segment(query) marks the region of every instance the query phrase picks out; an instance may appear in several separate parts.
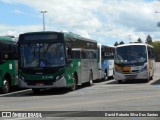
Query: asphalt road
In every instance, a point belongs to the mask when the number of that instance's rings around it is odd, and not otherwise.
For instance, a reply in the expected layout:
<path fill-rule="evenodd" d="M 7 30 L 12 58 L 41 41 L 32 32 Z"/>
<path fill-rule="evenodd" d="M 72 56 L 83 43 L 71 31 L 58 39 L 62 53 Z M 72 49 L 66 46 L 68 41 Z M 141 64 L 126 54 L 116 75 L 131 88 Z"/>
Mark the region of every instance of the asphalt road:
<path fill-rule="evenodd" d="M 114 79 L 107 81 L 95 81 L 94 85 L 90 87 L 85 86 L 80 86 L 78 90 L 70 92 L 65 89 L 53 89 L 42 91 L 42 94 L 33 94 L 31 90 L 20 91 L 4 95 L 0 95 L 0 111 L 73 111 L 68 113 L 64 112 L 55 112 L 55 116 L 62 116 L 60 117 L 49 117 L 53 116 L 53 112 L 46 113 L 47 119 L 53 119 L 57 120 L 61 119 L 66 120 L 75 119 L 74 117 L 66 117 L 67 115 L 80 116 L 82 117 L 75 118 L 80 120 L 105 119 L 117 119 L 122 120 L 126 119 L 135 120 L 144 119 L 151 120 L 149 119 L 159 120 L 160 117 L 135 117 L 137 116 L 129 117 L 97 117 L 105 111 L 160 111 L 160 63 L 156 63 L 156 70 L 155 74 L 153 78 L 150 82 L 146 83 L 142 81 L 129 81 L 123 84 L 118 84 Z M 2 118 L 8 120 L 12 119 L 17 120 L 23 118 Z M 96 112 L 91 113 L 85 111 L 102 111 L 102 113 Z M 24 118 L 27 119 L 32 119 L 37 120 L 41 118 Z M 86 117 L 88 113 L 90 117 Z"/>

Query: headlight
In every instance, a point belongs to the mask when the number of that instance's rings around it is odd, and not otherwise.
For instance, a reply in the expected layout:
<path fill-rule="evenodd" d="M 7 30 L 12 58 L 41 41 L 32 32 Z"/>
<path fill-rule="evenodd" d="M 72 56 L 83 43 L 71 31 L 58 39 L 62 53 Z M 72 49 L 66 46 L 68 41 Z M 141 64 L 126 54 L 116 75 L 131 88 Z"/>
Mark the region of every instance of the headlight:
<path fill-rule="evenodd" d="M 56 81 L 62 79 L 60 78 L 64 77 L 64 74 L 61 75 L 56 77 Z"/>
<path fill-rule="evenodd" d="M 145 64 L 140 71 L 143 72 L 143 71 L 147 70 L 147 64 Z"/>

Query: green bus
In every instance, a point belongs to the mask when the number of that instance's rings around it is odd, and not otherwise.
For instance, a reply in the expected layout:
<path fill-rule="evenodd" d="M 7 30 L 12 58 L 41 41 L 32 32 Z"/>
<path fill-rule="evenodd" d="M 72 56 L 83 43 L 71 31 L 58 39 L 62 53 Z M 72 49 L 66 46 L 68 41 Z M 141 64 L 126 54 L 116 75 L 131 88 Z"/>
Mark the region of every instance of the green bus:
<path fill-rule="evenodd" d="M 69 88 L 73 90 L 77 89 L 77 85 L 82 85 L 80 84 L 87 83 L 88 85 L 92 85 L 94 79 L 98 79 L 98 71 L 97 48 L 97 42 L 80 36 L 76 34 L 70 33 L 57 32 L 49 31 L 41 32 L 32 32 L 28 33 L 20 34 L 18 42 L 19 60 L 19 71 L 18 69 L 19 77 L 19 83 L 20 87 L 25 88 L 32 88 L 34 93 L 40 92 L 41 89 L 48 88 L 58 88 L 62 87 Z"/>
<path fill-rule="evenodd" d="M 11 37 L 2 37 L 1 35 L 0 40 L 0 92 L 3 93 L 7 93 L 9 92 L 11 87 L 17 85 L 18 85 L 18 62 L 17 60 L 18 56 L 18 52 L 17 54 L 18 50 L 17 45 L 15 41 L 13 41 Z"/>

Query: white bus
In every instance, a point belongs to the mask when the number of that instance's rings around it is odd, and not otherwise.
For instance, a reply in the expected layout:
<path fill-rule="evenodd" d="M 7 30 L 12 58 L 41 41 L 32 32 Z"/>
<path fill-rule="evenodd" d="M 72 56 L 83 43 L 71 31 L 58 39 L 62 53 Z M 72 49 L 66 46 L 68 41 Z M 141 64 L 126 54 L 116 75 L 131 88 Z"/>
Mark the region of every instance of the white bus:
<path fill-rule="evenodd" d="M 108 46 L 100 44 L 96 45 L 98 46 L 98 53 L 99 61 L 98 59 L 99 71 L 99 78 L 97 79 L 101 79 L 105 80 L 108 79 L 108 78 L 113 76 L 114 61 L 114 57 L 115 47 L 113 46 Z"/>
<path fill-rule="evenodd" d="M 152 79 L 153 79 L 154 72 L 155 68 L 155 60 L 153 50 L 153 46 L 147 44 L 137 43 L 131 43 L 133 44 L 128 44 L 120 45 L 116 47 L 115 55 L 115 59 L 114 76 L 115 80 L 119 81 L 118 82 L 118 83 L 122 83 L 124 81 L 132 79 L 141 79 L 146 81 L 147 82 Z"/>

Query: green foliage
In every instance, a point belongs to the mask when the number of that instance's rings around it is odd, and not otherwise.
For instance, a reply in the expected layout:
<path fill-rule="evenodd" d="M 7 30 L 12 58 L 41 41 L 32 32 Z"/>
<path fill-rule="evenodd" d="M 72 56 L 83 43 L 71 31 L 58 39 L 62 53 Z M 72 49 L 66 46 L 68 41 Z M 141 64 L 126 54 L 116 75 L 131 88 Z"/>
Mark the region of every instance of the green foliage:
<path fill-rule="evenodd" d="M 156 42 L 152 42 L 151 44 L 154 48 L 155 58 L 156 56 L 156 62 L 160 62 L 160 41 L 154 41 Z"/>
<path fill-rule="evenodd" d="M 148 35 L 146 39 L 146 43 L 148 44 L 152 44 L 152 39 L 150 35 Z"/>
<path fill-rule="evenodd" d="M 122 41 L 118 44 L 121 45 L 125 43 Z"/>
<path fill-rule="evenodd" d="M 116 41 L 114 45 L 114 46 L 118 46 L 118 42 Z"/>
<path fill-rule="evenodd" d="M 143 43 L 140 37 L 137 41 L 139 43 Z"/>
<path fill-rule="evenodd" d="M 122 40 L 119 44 L 117 41 L 116 41 L 114 45 L 115 46 L 116 46 L 120 45 L 125 44 Z"/>

